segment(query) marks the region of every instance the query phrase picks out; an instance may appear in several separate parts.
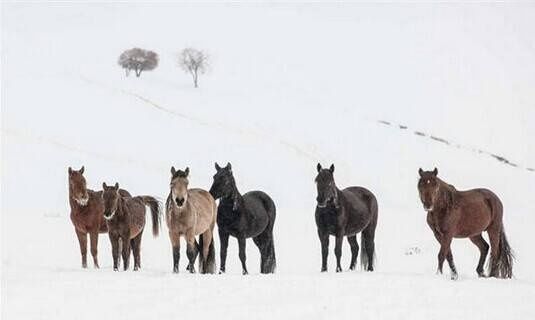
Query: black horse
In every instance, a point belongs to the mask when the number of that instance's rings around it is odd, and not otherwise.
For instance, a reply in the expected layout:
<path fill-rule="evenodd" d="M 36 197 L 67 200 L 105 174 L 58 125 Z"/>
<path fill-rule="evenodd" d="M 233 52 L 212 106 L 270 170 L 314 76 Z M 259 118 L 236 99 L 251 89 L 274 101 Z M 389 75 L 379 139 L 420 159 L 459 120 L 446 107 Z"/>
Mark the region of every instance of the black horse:
<path fill-rule="evenodd" d="M 217 171 L 214 176 L 214 180 L 209 192 L 216 199 L 220 199 L 217 212 L 217 222 L 221 245 L 221 249 L 220 253 L 221 259 L 220 273 L 225 273 L 225 267 L 229 235 L 237 237 L 239 246 L 239 256 L 242 266 L 242 270 L 243 274 L 247 274 L 246 261 L 246 239 L 251 237 L 259 249 L 261 257 L 261 262 L 260 273 L 275 273 L 276 263 L 273 236 L 273 228 L 276 216 L 276 209 L 273 200 L 265 193 L 261 191 L 252 191 L 247 193 L 242 196 L 237 189 L 233 175 L 230 162 L 226 167 L 222 168 L 215 162 L 215 167 Z"/>
<path fill-rule="evenodd" d="M 361 232 L 361 245 L 363 249 L 361 255 L 361 263 L 364 270 L 373 271 L 375 245 L 374 240 L 378 214 L 378 207 L 376 197 L 368 190 L 361 187 L 349 187 L 343 190 L 337 188 L 333 178 L 334 164 L 328 169 L 323 169 L 318 162 L 317 168 L 318 174 L 315 180 L 318 194 L 315 217 L 322 249 L 322 272 L 327 271 L 327 260 L 330 234 L 336 236 L 335 251 L 337 262 L 336 272 L 341 272 L 342 268 L 340 264 L 343 237 L 346 236 L 351 247 L 352 256 L 349 269 L 354 270 L 359 249 L 356 237 L 357 233 Z"/>

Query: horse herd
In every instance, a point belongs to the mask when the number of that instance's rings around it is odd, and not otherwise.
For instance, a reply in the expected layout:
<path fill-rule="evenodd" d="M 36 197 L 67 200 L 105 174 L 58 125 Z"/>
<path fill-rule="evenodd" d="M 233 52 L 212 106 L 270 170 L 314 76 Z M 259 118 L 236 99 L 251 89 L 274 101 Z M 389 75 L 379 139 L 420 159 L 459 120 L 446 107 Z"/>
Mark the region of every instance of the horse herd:
<path fill-rule="evenodd" d="M 173 272 L 179 273 L 180 239 L 185 238 L 188 263 L 186 270 L 194 274 L 197 257 L 199 273 L 216 273 L 214 237 L 214 228 L 217 222 L 220 244 L 220 274 L 225 272 L 229 236 L 237 237 L 243 274 L 247 274 L 246 257 L 246 239 L 251 238 L 260 251 L 260 273 L 275 273 L 276 262 L 273 232 L 276 216 L 275 202 L 263 191 L 251 191 L 242 195 L 237 188 L 230 163 L 223 168 L 216 163 L 212 186 L 209 191 L 189 187 L 189 168 L 182 170 L 171 169 L 169 192 L 165 205 L 165 218 L 172 246 Z M 459 191 L 453 186 L 441 180 L 436 168 L 432 171 L 419 170 L 418 190 L 423 207 L 427 214 L 427 222 L 440 246 L 437 272 L 442 273 L 444 260 L 448 261 L 453 281 L 458 277 L 450 246 L 453 238 L 468 238 L 480 249 L 480 258 L 475 272 L 481 277 L 486 276 L 483 269 L 489 249 L 489 245 L 481 235 L 485 230 L 488 234 L 490 243 L 489 277 L 512 278 L 513 254 L 506 237 L 502 221 L 503 213 L 502 203 L 492 191 L 485 189 Z M 99 233 L 108 233 L 112 248 L 113 267 L 116 272 L 122 261 L 124 271 L 129 268 L 130 251 L 134 258 L 134 270 L 141 268 L 140 249 L 145 223 L 146 206 L 150 208 L 153 236 L 159 236 L 162 207 L 158 200 L 151 196 L 133 196 L 127 191 L 120 188 L 118 183 L 112 186 L 103 183 L 101 192 L 87 189 L 83 166 L 79 171 L 69 167 L 69 201 L 71 209 L 71 218 L 79 242 L 83 268 L 87 268 L 87 234 L 90 239 L 90 248 L 95 268 L 99 267 L 97 252 Z M 351 260 L 349 269 L 355 270 L 359 249 L 356 235 L 361 232 L 361 263 L 364 271 L 374 271 L 375 233 L 378 220 L 378 204 L 375 195 L 365 188 L 354 186 L 340 190 L 334 182 L 334 164 L 325 169 L 318 163 L 316 181 L 317 191 L 315 217 L 322 255 L 321 272 L 326 271 L 330 236 L 335 236 L 336 273 L 341 271 L 342 242 L 345 236 L 351 248 Z"/>

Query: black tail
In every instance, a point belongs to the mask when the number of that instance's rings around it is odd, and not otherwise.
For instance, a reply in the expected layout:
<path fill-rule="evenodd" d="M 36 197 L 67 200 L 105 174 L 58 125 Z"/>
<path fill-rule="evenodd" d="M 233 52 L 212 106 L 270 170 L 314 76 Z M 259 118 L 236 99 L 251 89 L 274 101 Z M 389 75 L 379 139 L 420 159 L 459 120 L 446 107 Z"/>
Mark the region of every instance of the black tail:
<path fill-rule="evenodd" d="M 142 199 L 145 205 L 149 206 L 151 212 L 152 222 L 152 226 L 153 236 L 157 236 L 159 235 L 159 231 L 161 224 L 161 206 L 159 201 L 155 198 L 151 196 L 141 196 L 140 198 Z"/>
<path fill-rule="evenodd" d="M 502 227 L 499 244 L 499 249 L 497 265 L 498 277 L 503 278 L 512 278 L 513 274 L 512 270 L 513 266 L 514 254 L 507 240 L 505 232 L 503 227 Z"/>
<path fill-rule="evenodd" d="M 274 242 L 273 233 L 274 224 L 276 219 L 276 209 L 274 201 L 266 194 L 263 194 L 262 200 L 265 208 L 268 214 L 270 220 L 268 225 L 262 235 L 263 249 L 263 253 L 261 259 L 261 273 L 275 273 L 276 269 L 276 259 Z"/>
<path fill-rule="evenodd" d="M 199 253 L 199 270 L 201 274 L 212 274 L 216 273 L 215 249 L 213 237 L 210 244 L 208 254 L 206 258 L 204 257 L 203 252 L 204 242 L 202 233 L 199 237 L 198 249 Z"/>
<path fill-rule="evenodd" d="M 368 197 L 369 197 L 368 205 L 372 216 L 372 219 L 367 227 L 362 231 L 361 236 L 361 265 L 363 270 L 370 271 L 374 271 L 375 257 L 375 245 L 374 241 L 376 225 L 377 225 L 378 212 L 378 208 L 377 201 L 374 195 L 370 193 Z"/>
<path fill-rule="evenodd" d="M 266 244 L 265 253 L 265 257 L 262 259 L 261 264 L 261 269 L 262 267 L 261 273 L 275 273 L 276 267 L 276 259 L 275 252 L 273 235 L 271 234 L 269 237 L 269 239 Z"/>

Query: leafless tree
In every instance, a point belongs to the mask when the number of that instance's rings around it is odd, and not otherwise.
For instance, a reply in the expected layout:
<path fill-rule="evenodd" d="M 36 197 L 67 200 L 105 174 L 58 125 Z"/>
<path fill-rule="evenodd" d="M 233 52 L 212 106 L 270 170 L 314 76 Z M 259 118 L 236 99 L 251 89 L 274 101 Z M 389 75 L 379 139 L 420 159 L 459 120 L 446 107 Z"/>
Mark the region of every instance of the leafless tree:
<path fill-rule="evenodd" d="M 145 50 L 140 48 L 133 48 L 123 52 L 119 58 L 118 63 L 121 67 L 125 69 L 126 76 L 128 76 L 131 70 L 135 71 L 137 77 L 139 77 L 143 71 L 149 71 L 154 69 L 157 67 L 159 59 L 158 55 L 154 52 L 149 50 Z"/>
<path fill-rule="evenodd" d="M 180 67 L 186 72 L 191 74 L 194 82 L 194 87 L 197 88 L 198 86 L 198 76 L 206 71 L 208 67 L 208 55 L 203 51 L 192 48 L 186 48 L 179 53 L 179 58 L 178 62 Z"/>

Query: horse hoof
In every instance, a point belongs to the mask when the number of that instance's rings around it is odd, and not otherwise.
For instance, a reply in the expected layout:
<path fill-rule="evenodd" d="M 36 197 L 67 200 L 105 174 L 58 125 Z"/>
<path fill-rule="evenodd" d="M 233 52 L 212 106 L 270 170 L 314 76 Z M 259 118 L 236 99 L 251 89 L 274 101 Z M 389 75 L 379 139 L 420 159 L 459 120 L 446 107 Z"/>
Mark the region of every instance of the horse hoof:
<path fill-rule="evenodd" d="M 119 271 L 118 268 L 114 267 L 113 270 L 117 272 Z"/>
<path fill-rule="evenodd" d="M 452 279 L 450 280 L 454 280 L 454 281 L 458 279 L 458 274 L 456 273 L 452 273 L 450 278 Z"/>
<path fill-rule="evenodd" d="M 179 269 L 178 268 L 174 268 L 173 270 L 173 274 L 174 273 L 178 274 L 179 273 Z"/>
<path fill-rule="evenodd" d="M 133 271 L 139 271 L 139 268 L 138 267 L 134 267 Z"/>
<path fill-rule="evenodd" d="M 226 272 L 223 270 L 219 270 L 219 274 L 223 274 Z"/>
<path fill-rule="evenodd" d="M 337 273 L 342 272 L 342 268 L 341 267 L 337 267 L 336 271 Z"/>
<path fill-rule="evenodd" d="M 97 269 L 99 269 L 100 268 L 98 263 L 96 263 L 95 265 L 94 263 L 94 268 Z"/>
<path fill-rule="evenodd" d="M 242 275 L 248 275 L 248 271 L 247 270 L 243 270 L 242 273 Z"/>

